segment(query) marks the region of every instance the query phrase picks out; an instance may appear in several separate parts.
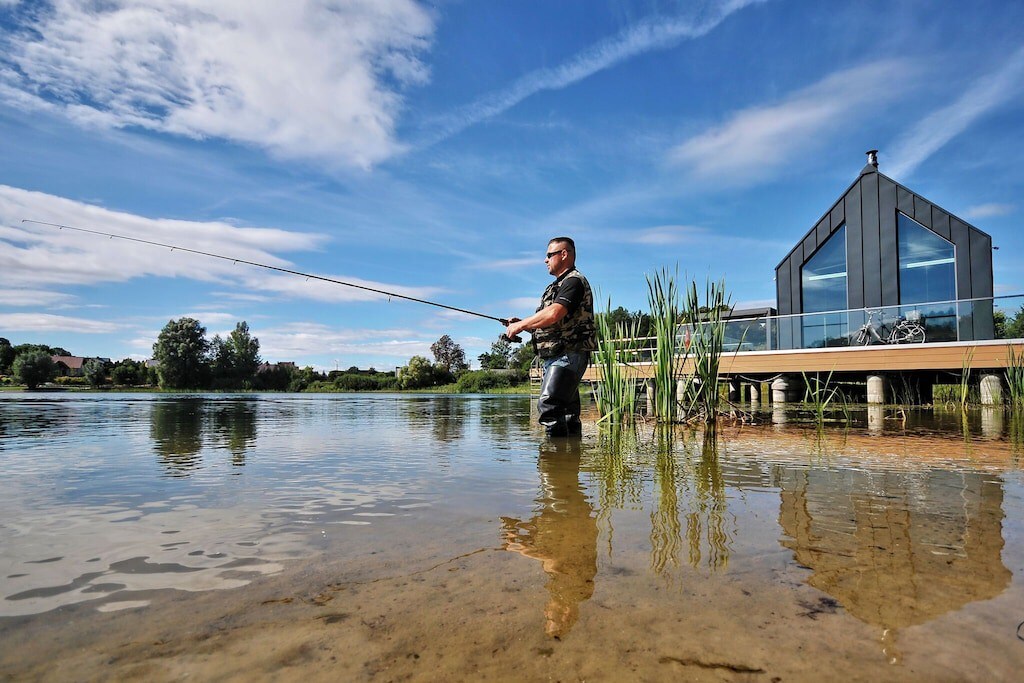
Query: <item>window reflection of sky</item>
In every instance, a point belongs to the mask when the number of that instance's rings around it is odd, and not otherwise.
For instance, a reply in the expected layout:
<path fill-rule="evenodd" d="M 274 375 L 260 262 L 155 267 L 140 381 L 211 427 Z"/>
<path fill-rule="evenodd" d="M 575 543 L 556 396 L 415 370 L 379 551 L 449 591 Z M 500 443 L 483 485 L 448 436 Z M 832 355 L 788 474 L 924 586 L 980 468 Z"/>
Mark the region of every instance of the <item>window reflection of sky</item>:
<path fill-rule="evenodd" d="M 804 313 L 845 310 L 848 306 L 847 297 L 846 228 L 844 224 L 834 232 L 825 243 L 802 267 L 802 292 Z M 830 340 L 847 338 L 848 325 L 844 314 L 812 316 L 803 318 L 804 345 L 810 347 L 830 345 Z"/>

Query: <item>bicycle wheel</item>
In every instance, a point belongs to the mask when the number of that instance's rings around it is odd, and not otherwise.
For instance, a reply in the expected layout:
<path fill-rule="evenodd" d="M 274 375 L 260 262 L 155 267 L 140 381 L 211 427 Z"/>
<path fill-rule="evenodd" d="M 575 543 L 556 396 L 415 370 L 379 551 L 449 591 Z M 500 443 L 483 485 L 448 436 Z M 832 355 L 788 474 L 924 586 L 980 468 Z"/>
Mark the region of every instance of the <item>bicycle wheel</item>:
<path fill-rule="evenodd" d="M 926 339 L 926 333 L 924 328 L 920 324 L 912 323 L 907 326 L 905 337 L 905 343 L 924 343 Z"/>
<path fill-rule="evenodd" d="M 870 337 L 866 330 L 860 328 L 855 334 L 853 340 L 853 344 L 857 346 L 865 346 L 869 344 Z"/>

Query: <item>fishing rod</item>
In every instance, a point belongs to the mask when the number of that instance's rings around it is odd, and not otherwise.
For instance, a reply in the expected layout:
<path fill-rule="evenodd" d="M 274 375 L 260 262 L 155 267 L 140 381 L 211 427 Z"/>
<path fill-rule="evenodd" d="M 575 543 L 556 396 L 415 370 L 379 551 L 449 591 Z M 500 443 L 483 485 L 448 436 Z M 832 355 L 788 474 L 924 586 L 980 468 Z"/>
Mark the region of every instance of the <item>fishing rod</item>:
<path fill-rule="evenodd" d="M 507 327 L 510 320 L 423 299 L 318 275 L 209 252 L 112 233 L 55 223 L 29 219 L 22 219 L 21 223 L 31 223 L 100 236 L 119 239 L 143 244 L 191 253 L 280 272 L 339 285 L 355 288 L 405 300 L 437 307 L 495 321 Z M 508 341 L 521 342 L 521 337 L 508 337 L 503 334 L 502 338 Z"/>

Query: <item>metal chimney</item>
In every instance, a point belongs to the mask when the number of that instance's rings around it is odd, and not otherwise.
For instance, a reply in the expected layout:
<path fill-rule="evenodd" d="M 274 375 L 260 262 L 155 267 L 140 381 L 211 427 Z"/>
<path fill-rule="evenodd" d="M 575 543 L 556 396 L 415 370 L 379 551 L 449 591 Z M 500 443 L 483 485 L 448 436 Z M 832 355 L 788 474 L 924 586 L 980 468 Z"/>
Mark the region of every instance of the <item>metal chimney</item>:
<path fill-rule="evenodd" d="M 873 150 L 866 151 L 867 157 L 867 163 L 873 167 L 878 168 L 878 161 L 877 156 L 878 150 L 877 149 Z"/>

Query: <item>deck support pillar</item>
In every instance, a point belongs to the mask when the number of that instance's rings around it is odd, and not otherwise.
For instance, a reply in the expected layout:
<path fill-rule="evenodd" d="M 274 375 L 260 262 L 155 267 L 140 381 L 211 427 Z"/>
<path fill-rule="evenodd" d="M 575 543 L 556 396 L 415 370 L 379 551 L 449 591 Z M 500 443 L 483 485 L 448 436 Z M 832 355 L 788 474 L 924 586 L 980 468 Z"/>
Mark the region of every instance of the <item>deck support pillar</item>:
<path fill-rule="evenodd" d="M 649 379 L 644 382 L 645 390 L 645 399 L 646 415 L 654 415 L 654 406 L 655 382 L 653 379 Z"/>
<path fill-rule="evenodd" d="M 886 377 L 879 375 L 868 375 L 867 380 L 867 403 L 879 405 L 885 403 L 885 399 L 887 388 Z"/>
<path fill-rule="evenodd" d="M 980 396 L 982 405 L 991 406 L 1002 404 L 1002 383 L 1000 375 L 992 373 L 982 375 L 980 382 Z"/>
<path fill-rule="evenodd" d="M 761 386 L 760 382 L 754 382 L 749 384 L 749 400 L 752 407 L 756 408 L 760 403 Z"/>
<path fill-rule="evenodd" d="M 794 392 L 792 379 L 786 376 L 782 376 L 774 380 L 771 385 L 772 391 L 772 403 L 785 403 L 790 402 L 793 398 Z"/>
<path fill-rule="evenodd" d="M 735 378 L 730 378 L 728 381 L 728 400 L 733 403 L 740 401 L 740 395 L 741 385 L 739 380 Z"/>
<path fill-rule="evenodd" d="M 884 427 L 885 411 L 883 405 L 869 405 L 867 408 L 867 423 L 869 432 L 876 433 L 882 432 Z"/>

